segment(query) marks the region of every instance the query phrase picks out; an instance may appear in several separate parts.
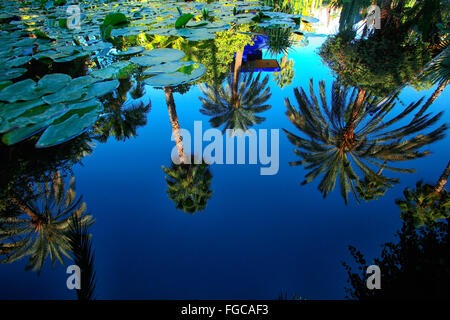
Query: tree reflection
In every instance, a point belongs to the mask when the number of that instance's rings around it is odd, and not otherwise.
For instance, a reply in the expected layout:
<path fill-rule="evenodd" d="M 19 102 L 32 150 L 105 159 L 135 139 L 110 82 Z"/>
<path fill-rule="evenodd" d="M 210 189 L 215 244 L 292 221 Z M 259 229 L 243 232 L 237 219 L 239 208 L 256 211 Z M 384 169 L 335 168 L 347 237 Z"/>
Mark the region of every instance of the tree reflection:
<path fill-rule="evenodd" d="M 225 88 L 221 86 L 215 87 L 207 85 L 198 85 L 205 97 L 200 97 L 202 104 L 201 113 L 211 117 L 210 122 L 212 127 L 216 128 L 224 125 L 223 132 L 228 129 L 235 130 L 240 129 L 246 132 L 250 126 L 264 122 L 265 118 L 256 114 L 269 110 L 272 106 L 265 104 L 271 96 L 270 87 L 267 86 L 269 79 L 268 74 L 261 82 L 261 71 L 255 78 L 252 73 L 247 73 L 241 81 L 241 67 L 237 66 L 234 73 L 228 76 Z"/>
<path fill-rule="evenodd" d="M 395 96 L 387 100 L 382 109 L 378 110 L 373 117 L 368 117 L 377 98 L 364 94 L 359 90 L 351 90 L 337 81 L 333 82 L 331 106 L 327 102 L 324 81 L 319 82 L 321 106 L 311 79 L 310 86 L 311 93 L 309 98 L 302 88 L 294 90 L 299 107 L 297 109 L 292 106 L 289 99 L 286 99 L 287 117 L 306 138 L 298 136 L 284 129 L 290 141 L 297 148 L 293 151 L 302 160 L 290 163 L 292 166 L 302 165 L 311 170 L 306 176 L 302 184 L 308 183 L 324 173 L 318 188 L 325 198 L 334 188 L 339 175 L 340 192 L 347 204 L 348 193 L 352 190 L 356 197 L 355 187 L 360 181 L 357 171 L 364 174 L 366 178 L 377 183 L 380 187 L 390 187 L 397 179 L 388 178 L 380 172 L 376 172 L 370 167 L 377 167 L 381 169 L 402 172 L 413 172 L 413 169 L 404 169 L 388 166 L 389 162 L 398 162 L 420 158 L 428 155 L 429 151 L 421 151 L 422 148 L 444 137 L 444 132 L 447 127 L 446 123 L 426 134 L 420 133 L 434 124 L 441 118 L 442 112 L 434 116 L 430 114 L 424 114 L 426 110 L 422 108 L 415 115 L 409 124 L 393 128 L 393 126 L 413 113 L 421 104 L 422 100 L 412 103 L 401 112 L 389 120 L 384 120 L 394 107 Z"/>
<path fill-rule="evenodd" d="M 440 219 L 449 219 L 450 207 L 450 195 L 444 188 L 450 174 L 450 161 L 447 165 L 439 179 L 435 185 L 425 184 L 421 181 L 417 182 L 415 189 L 406 188 L 403 193 L 403 199 L 397 199 L 396 202 L 402 213 L 402 218 L 408 218 L 417 226 L 429 224 Z"/>
<path fill-rule="evenodd" d="M 172 134 L 175 141 L 178 155 L 177 163 L 172 162 L 171 167 L 167 168 L 163 166 L 163 171 L 167 174 L 166 179 L 168 187 L 167 193 L 170 199 L 175 202 L 176 208 L 188 213 L 192 214 L 198 211 L 202 211 L 206 208 L 207 202 L 212 197 L 212 192 L 210 188 L 212 177 L 209 167 L 203 160 L 200 164 L 194 156 L 188 157 L 185 153 L 179 122 L 173 95 L 174 87 L 165 87 L 164 89 L 169 116 L 172 128 Z"/>
<path fill-rule="evenodd" d="M 177 164 L 173 163 L 169 168 L 163 167 L 163 171 L 167 174 L 166 179 L 168 187 L 167 191 L 169 198 L 176 204 L 176 208 L 188 213 L 193 214 L 196 212 L 206 210 L 207 202 L 211 197 L 213 193 L 210 187 L 211 187 L 212 175 L 209 168 L 209 165 L 204 162 L 197 164 L 195 162 L 195 158 L 193 155 L 191 158 L 190 164 L 186 163 Z"/>
<path fill-rule="evenodd" d="M 111 136 L 120 141 L 125 141 L 131 138 L 135 138 L 137 134 L 137 128 L 147 124 L 147 114 L 150 110 L 150 100 L 146 101 L 138 100 L 144 97 L 145 91 L 143 84 L 138 81 L 134 87 L 130 78 L 120 80 L 117 96 L 111 94 L 107 97 L 104 105 L 105 113 L 96 123 L 93 129 L 93 133 L 96 139 L 104 144 Z M 129 94 L 134 101 L 128 98 Z"/>
<path fill-rule="evenodd" d="M 401 229 L 397 234 L 398 243 L 390 242 L 383 244 L 380 258 L 376 258 L 372 264 L 379 266 L 381 273 L 381 290 L 369 290 L 366 285 L 368 263 L 360 251 L 350 245 L 350 252 L 359 271 L 354 271 L 349 264 L 343 263 L 347 272 L 349 285 L 346 289 L 348 298 L 363 300 L 372 299 L 388 299 L 392 300 L 403 299 L 449 299 L 450 271 L 449 267 L 450 259 L 449 223 L 439 221 L 416 228 L 413 219 L 406 218 Z"/>
<path fill-rule="evenodd" d="M 80 197 L 76 197 L 75 188 L 75 178 L 72 176 L 67 186 L 59 171 L 52 174 L 51 182 L 30 184 L 28 192 L 33 195 L 20 198 L 13 196 L 8 198 L 6 209 L 0 213 L 0 221 L 1 225 L 0 236 L 2 251 L 5 255 L 0 261 L 2 263 L 12 263 L 18 260 L 30 256 L 26 269 L 40 272 L 47 257 L 49 256 L 53 267 L 57 261 L 64 265 L 63 256 L 70 258 L 71 247 L 68 234 L 71 229 L 71 223 L 75 216 L 80 220 L 82 226 L 88 226 L 94 223 L 92 216 L 86 213 L 86 205 Z M 34 200 L 23 201 L 32 197 Z"/>

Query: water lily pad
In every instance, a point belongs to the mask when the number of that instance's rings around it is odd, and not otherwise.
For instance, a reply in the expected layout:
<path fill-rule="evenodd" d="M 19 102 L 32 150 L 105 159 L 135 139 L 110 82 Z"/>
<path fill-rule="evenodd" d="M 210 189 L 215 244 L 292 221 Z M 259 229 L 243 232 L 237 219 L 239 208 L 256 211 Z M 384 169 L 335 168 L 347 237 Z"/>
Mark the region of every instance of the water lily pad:
<path fill-rule="evenodd" d="M 193 81 L 203 76 L 206 72 L 206 68 L 202 64 L 198 63 L 191 64 L 193 65 L 183 67 L 179 69 L 175 72 L 159 74 L 143 81 L 145 84 L 158 87 L 173 86 Z"/>
<path fill-rule="evenodd" d="M 193 64 L 194 62 L 188 61 L 190 62 L 182 61 L 173 61 L 175 62 L 170 62 L 155 66 L 151 67 L 147 69 L 142 73 L 145 75 L 150 75 L 160 73 L 169 73 L 177 71 L 181 67 Z"/>
<path fill-rule="evenodd" d="M 9 60 L 5 62 L 5 67 L 8 68 L 18 67 L 23 65 L 27 63 L 32 60 L 32 57 L 28 56 L 23 56 L 25 57 L 20 57 Z"/>
<path fill-rule="evenodd" d="M 138 57 L 134 57 L 129 60 L 133 64 L 145 67 L 148 67 L 158 65 L 166 62 L 170 62 L 172 60 L 167 60 L 167 59 L 163 57 L 144 56 L 140 56 Z"/>
<path fill-rule="evenodd" d="M 185 56 L 184 52 L 180 50 L 168 48 L 162 48 L 158 49 L 154 49 L 149 51 L 145 51 L 143 54 L 147 56 L 164 58 L 167 62 L 180 60 L 181 59 Z"/>
<path fill-rule="evenodd" d="M 32 100 L 39 97 L 39 93 L 35 90 L 36 88 L 36 84 L 32 79 L 28 79 L 18 82 L 7 87 L 0 91 L 0 101 L 7 101 L 11 103 L 18 101 L 25 101 Z"/>
<path fill-rule="evenodd" d="M 0 70 L 0 81 L 15 79 L 21 76 L 27 72 L 27 69 L 23 68 L 11 68 L 13 69 L 5 70 Z"/>
<path fill-rule="evenodd" d="M 115 80 L 100 82 L 94 84 L 88 87 L 83 98 L 83 101 L 89 100 L 95 98 L 99 98 L 113 91 L 119 87 L 120 83 L 119 81 L 115 79 Z"/>
<path fill-rule="evenodd" d="M 140 46 L 135 46 L 137 47 L 130 47 L 125 51 L 119 51 L 111 54 L 118 56 L 124 56 L 137 54 L 142 52 L 146 49 L 145 48 Z"/>
<path fill-rule="evenodd" d="M 107 67 L 103 69 L 98 70 L 94 70 L 91 74 L 92 77 L 99 78 L 104 80 L 111 79 L 121 79 L 128 78 L 130 72 L 136 68 L 128 61 L 121 61 L 112 64 Z"/>
<path fill-rule="evenodd" d="M 57 73 L 55 74 L 50 74 L 46 75 L 40 79 L 37 85 L 36 90 L 37 90 L 43 95 L 57 92 L 58 91 L 65 87 L 71 82 L 72 78 L 69 75 Z"/>
<path fill-rule="evenodd" d="M 99 109 L 93 109 L 92 111 L 88 112 L 81 116 L 78 114 L 74 114 L 69 118 L 61 123 L 55 124 L 54 123 L 49 127 L 47 128 L 38 141 L 36 145 L 37 148 L 42 148 L 49 147 L 60 144 L 64 142 L 72 139 L 77 136 L 81 134 L 87 129 L 93 125 L 97 120 L 100 113 Z"/>
<path fill-rule="evenodd" d="M 13 145 L 27 139 L 32 136 L 40 132 L 46 128 L 48 127 L 52 120 L 49 120 L 36 124 L 29 125 L 22 128 L 19 128 L 6 134 L 2 136 L 2 142 L 7 145 Z"/>
<path fill-rule="evenodd" d="M 3 118 L 3 122 L 0 123 L 0 133 L 6 132 L 12 129 L 17 126 L 13 122 L 16 118 L 23 114 L 27 111 L 31 109 L 46 104 L 40 99 L 36 100 L 16 103 L 11 103 L 0 106 L 0 116 Z"/>

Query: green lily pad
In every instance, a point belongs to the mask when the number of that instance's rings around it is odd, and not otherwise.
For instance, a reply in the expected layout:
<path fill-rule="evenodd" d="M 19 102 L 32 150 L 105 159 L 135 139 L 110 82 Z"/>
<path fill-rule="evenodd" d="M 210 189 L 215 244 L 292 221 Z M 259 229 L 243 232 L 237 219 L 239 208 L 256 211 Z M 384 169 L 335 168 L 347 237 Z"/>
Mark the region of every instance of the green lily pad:
<path fill-rule="evenodd" d="M 18 101 L 26 101 L 35 99 L 39 97 L 39 93 L 35 90 L 36 88 L 36 84 L 32 79 L 28 79 L 15 83 L 3 89 L 0 93 L 0 101 L 7 101 L 11 103 Z"/>
<path fill-rule="evenodd" d="M 47 121 L 36 124 L 29 125 L 22 128 L 19 128 L 6 134 L 2 136 L 2 142 L 7 145 L 13 145 L 27 139 L 32 136 L 40 132 L 46 128 L 47 127 L 48 127 L 52 120 L 47 120 Z"/>
<path fill-rule="evenodd" d="M 145 48 L 140 46 L 135 46 L 137 47 L 130 47 L 125 51 L 120 51 L 113 53 L 113 55 L 120 56 L 124 56 L 137 54 L 142 52 L 146 49 Z"/>
<path fill-rule="evenodd" d="M 27 111 L 31 109 L 46 104 L 40 99 L 36 100 L 16 103 L 11 103 L 4 105 L 0 107 L 0 116 L 4 119 L 2 123 L 0 123 L 0 133 L 6 132 L 12 129 L 16 126 L 12 121 L 13 121 L 18 117 L 23 114 Z"/>
<path fill-rule="evenodd" d="M 95 98 L 99 98 L 113 91 L 119 87 L 120 83 L 116 78 L 115 80 L 100 82 L 94 84 L 87 88 L 85 96 L 83 97 L 83 101 L 89 100 Z"/>
<path fill-rule="evenodd" d="M 18 67 L 23 65 L 27 63 L 32 60 L 32 57 L 30 56 L 23 56 L 25 57 L 20 57 L 9 60 L 5 62 L 5 67 L 8 68 Z"/>
<path fill-rule="evenodd" d="M 5 70 L 1 70 L 0 73 L 0 79 L 1 81 L 15 79 L 21 76 L 27 72 L 27 69 L 23 68 L 11 68 L 13 69 Z"/>
<path fill-rule="evenodd" d="M 46 129 L 38 141 L 36 145 L 37 148 L 42 148 L 49 147 L 60 144 L 64 142 L 72 139 L 77 136 L 81 134 L 87 129 L 93 125 L 97 120 L 100 113 L 99 109 L 95 109 L 81 116 L 78 114 L 74 114 L 68 119 L 62 122 L 57 124 L 53 124 Z"/>
<path fill-rule="evenodd" d="M 70 83 L 72 79 L 69 75 L 55 73 L 57 74 L 50 74 L 46 75 L 39 80 L 36 90 L 37 90 L 43 95 L 57 92 L 65 87 Z"/>
<path fill-rule="evenodd" d="M 129 74 L 136 68 L 128 61 L 122 61 L 111 64 L 107 67 L 103 69 L 98 70 L 94 70 L 91 74 L 91 76 L 105 80 L 110 79 L 124 79 L 129 77 Z"/>
<path fill-rule="evenodd" d="M 143 81 L 145 84 L 157 87 L 174 86 L 193 81 L 195 81 L 206 73 L 206 69 L 203 64 L 197 63 L 191 64 L 193 65 L 182 67 L 175 72 L 159 74 Z"/>
<path fill-rule="evenodd" d="M 181 67 L 193 64 L 193 62 L 179 61 L 173 61 L 175 62 L 170 62 L 155 66 L 151 67 L 147 69 L 142 73 L 145 75 L 150 75 L 160 73 L 169 73 L 177 71 Z"/>
<path fill-rule="evenodd" d="M 180 50 L 168 48 L 162 48 L 158 49 L 155 49 L 148 51 L 143 52 L 144 55 L 154 57 L 164 58 L 167 62 L 180 60 L 181 59 L 185 56 L 184 52 Z"/>

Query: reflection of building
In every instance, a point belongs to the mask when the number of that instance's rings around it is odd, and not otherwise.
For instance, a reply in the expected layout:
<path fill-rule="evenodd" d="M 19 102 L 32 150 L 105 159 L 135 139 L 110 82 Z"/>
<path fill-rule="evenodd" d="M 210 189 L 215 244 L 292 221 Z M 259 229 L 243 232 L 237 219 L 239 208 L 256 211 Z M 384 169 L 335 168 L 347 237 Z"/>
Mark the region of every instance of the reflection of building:
<path fill-rule="evenodd" d="M 276 59 L 263 59 L 262 49 L 267 47 L 266 43 L 268 38 L 266 35 L 257 35 L 255 39 L 253 45 L 246 45 L 244 49 L 242 61 L 242 72 L 249 72 L 253 71 L 260 72 L 258 71 L 271 72 L 279 72 L 281 69 L 279 64 Z"/>

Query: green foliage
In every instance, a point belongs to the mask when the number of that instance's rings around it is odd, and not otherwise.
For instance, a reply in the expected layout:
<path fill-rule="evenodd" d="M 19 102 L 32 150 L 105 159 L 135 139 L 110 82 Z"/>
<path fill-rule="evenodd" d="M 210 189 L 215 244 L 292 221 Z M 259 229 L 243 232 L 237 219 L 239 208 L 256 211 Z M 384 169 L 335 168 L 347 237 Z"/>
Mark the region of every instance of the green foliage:
<path fill-rule="evenodd" d="M 176 20 L 175 24 L 175 28 L 178 29 L 185 28 L 187 23 L 193 18 L 194 18 L 194 15 L 190 14 L 183 14 Z"/>
<path fill-rule="evenodd" d="M 419 107 L 422 100 L 411 104 L 398 114 L 388 121 L 383 121 L 395 106 L 395 96 L 389 99 L 382 108 L 370 118 L 371 106 L 375 103 L 376 97 L 365 95 L 358 112 L 356 105 L 360 91 L 356 90 L 351 91 L 339 82 L 333 82 L 331 106 L 327 102 L 324 81 L 319 82 L 320 96 L 320 105 L 311 78 L 310 85 L 310 99 L 302 88 L 293 90 L 299 106 L 297 110 L 292 106 L 288 98 L 284 101 L 288 109 L 286 115 L 292 123 L 307 139 L 298 136 L 284 129 L 290 141 L 296 148 L 293 152 L 302 159 L 289 164 L 294 166 L 302 165 L 311 170 L 306 176 L 302 184 L 307 184 L 324 173 L 318 188 L 325 198 L 334 188 L 338 177 L 342 196 L 347 204 L 348 193 L 353 190 L 360 179 L 355 168 L 371 180 L 382 186 L 388 186 L 398 181 L 375 172 L 370 165 L 395 171 L 404 172 L 413 172 L 413 169 L 402 169 L 388 166 L 384 163 L 410 160 L 427 156 L 429 152 L 420 149 L 444 137 L 444 133 L 447 128 L 445 124 L 425 135 L 421 132 L 436 123 L 442 117 L 442 112 L 432 117 L 428 114 L 417 114 L 408 125 L 397 128 L 391 127 L 404 119 Z"/>
<path fill-rule="evenodd" d="M 444 51 L 431 61 L 424 72 L 425 79 L 430 81 L 434 84 L 439 83 L 448 83 L 450 80 L 450 47 L 447 47 Z"/>
<path fill-rule="evenodd" d="M 356 186 L 356 192 L 358 197 L 366 201 L 376 200 L 382 197 L 386 194 L 388 188 L 393 186 L 392 184 L 388 184 L 378 181 L 373 181 L 366 175 L 363 180 L 358 182 Z"/>
<path fill-rule="evenodd" d="M 434 192 L 435 188 L 431 185 L 425 184 L 421 181 L 418 181 L 415 189 L 406 188 L 403 192 L 404 198 L 395 200 L 401 211 L 401 215 L 402 219 L 410 218 L 416 226 L 429 224 L 440 219 L 445 219 L 449 217 L 450 209 L 450 194 L 445 189 L 438 193 Z"/>
<path fill-rule="evenodd" d="M 191 157 L 191 164 L 174 164 L 169 168 L 162 167 L 164 172 L 167 174 L 166 179 L 168 187 L 167 193 L 168 193 L 170 199 L 175 202 L 176 208 L 188 213 L 193 214 L 196 212 L 205 210 L 208 201 L 214 193 L 210 190 L 212 175 L 209 169 L 209 165 L 203 162 L 200 164 L 194 164 L 194 157 Z"/>
<path fill-rule="evenodd" d="M 388 39 L 380 41 L 372 38 L 368 39 L 353 40 L 345 35 L 337 35 L 329 37 L 319 49 L 319 55 L 342 80 L 345 85 L 350 86 L 358 86 L 368 90 L 377 96 L 387 96 L 406 83 L 415 78 L 415 76 L 421 72 L 427 62 L 431 60 L 431 54 L 426 44 L 418 40 L 413 43 L 403 44 Z"/>
<path fill-rule="evenodd" d="M 280 66 L 281 70 L 280 71 L 273 74 L 274 78 L 274 80 L 278 86 L 282 89 L 292 84 L 292 82 L 295 76 L 294 66 L 294 62 L 292 59 L 288 60 L 286 59 L 281 62 Z"/>

